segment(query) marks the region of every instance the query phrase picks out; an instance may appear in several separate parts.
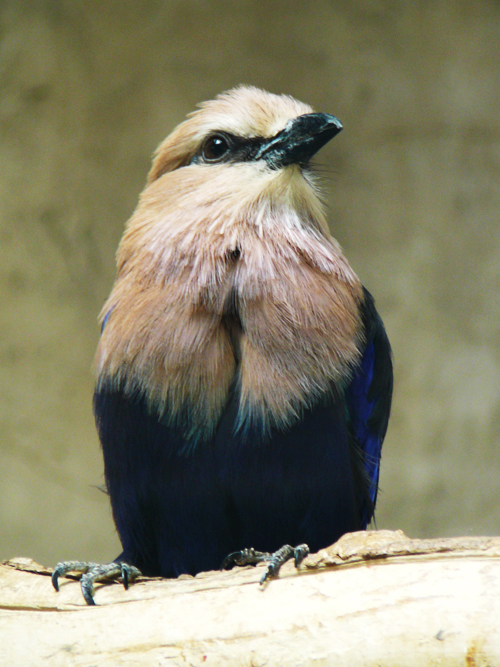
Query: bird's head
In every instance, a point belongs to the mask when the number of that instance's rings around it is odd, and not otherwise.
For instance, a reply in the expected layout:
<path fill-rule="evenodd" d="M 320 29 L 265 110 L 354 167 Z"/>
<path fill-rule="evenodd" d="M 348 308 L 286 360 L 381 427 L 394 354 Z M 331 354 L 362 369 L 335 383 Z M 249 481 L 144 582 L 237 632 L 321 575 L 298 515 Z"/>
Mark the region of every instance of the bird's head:
<path fill-rule="evenodd" d="M 204 166 L 249 164 L 275 171 L 291 165 L 306 167 L 316 152 L 342 129 L 340 121 L 330 114 L 314 113 L 311 107 L 288 96 L 271 94 L 253 87 L 241 86 L 219 95 L 215 100 L 205 102 L 171 133 L 159 147 L 148 180 L 151 183 L 166 173 L 185 166 L 194 165 Z"/>
<path fill-rule="evenodd" d="M 253 87 L 240 86 L 202 104 L 161 143 L 156 152 L 147 183 L 135 212 L 129 222 L 118 253 L 118 269 L 133 262 L 149 275 L 161 275 L 175 266 L 193 265 L 194 257 L 223 257 L 233 252 L 247 254 L 245 248 L 257 247 L 264 236 L 276 249 L 290 243 L 301 248 L 300 252 L 318 256 L 318 250 L 306 249 L 313 237 L 335 247 L 336 243 L 330 236 L 322 204 L 309 163 L 318 150 L 343 128 L 339 120 L 328 114 L 314 113 L 311 107 L 288 96 L 271 94 Z"/>
<path fill-rule="evenodd" d="M 155 219 L 155 237 L 158 241 L 161 227 L 163 242 L 182 250 L 182 238 L 190 238 L 193 233 L 212 231 L 218 235 L 235 237 L 236 229 L 253 228 L 261 231 L 277 225 L 294 229 L 310 229 L 328 235 L 324 213 L 312 172 L 308 168 L 310 160 L 319 149 L 342 129 L 341 122 L 329 114 L 313 113 L 312 108 L 288 96 L 271 94 L 253 87 L 240 86 L 202 104 L 162 142 L 156 152 L 146 187 L 135 215 L 130 222 L 134 228 L 137 222 L 145 231 Z"/>

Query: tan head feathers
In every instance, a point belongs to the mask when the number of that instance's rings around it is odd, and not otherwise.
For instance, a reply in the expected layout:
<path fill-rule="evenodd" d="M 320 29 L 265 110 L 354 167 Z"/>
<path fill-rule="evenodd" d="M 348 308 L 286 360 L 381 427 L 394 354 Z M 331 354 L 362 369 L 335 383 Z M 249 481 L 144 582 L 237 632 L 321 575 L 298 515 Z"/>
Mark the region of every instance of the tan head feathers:
<path fill-rule="evenodd" d="M 272 94 L 252 86 L 240 86 L 220 94 L 213 100 L 201 103 L 198 110 L 191 113 L 185 121 L 178 125 L 156 150 L 153 165 L 148 177 L 149 184 L 163 174 L 189 162 L 208 133 L 215 131 L 226 131 L 242 137 L 271 137 L 284 128 L 289 120 L 313 112 L 311 107 L 289 96 Z"/>

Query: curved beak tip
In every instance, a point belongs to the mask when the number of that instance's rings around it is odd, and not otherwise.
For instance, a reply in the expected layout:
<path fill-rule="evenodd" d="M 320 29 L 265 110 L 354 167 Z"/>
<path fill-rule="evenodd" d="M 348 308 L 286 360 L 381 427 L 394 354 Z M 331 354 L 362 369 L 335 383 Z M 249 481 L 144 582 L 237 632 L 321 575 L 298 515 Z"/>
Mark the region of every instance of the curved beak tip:
<path fill-rule="evenodd" d="M 296 163 L 306 163 L 327 143 L 343 129 L 341 121 L 332 115 L 323 113 L 309 113 L 289 120 L 284 129 L 262 146 L 256 155 L 255 159 L 264 158 L 273 169 Z"/>
<path fill-rule="evenodd" d="M 338 118 L 332 116 L 332 123 L 337 127 L 338 131 L 341 131 L 343 128 L 343 126 L 341 122 Z"/>
<path fill-rule="evenodd" d="M 336 133 L 340 132 L 343 128 L 341 121 L 336 117 L 332 115 L 328 114 L 319 114 L 317 115 L 324 118 L 324 125 L 320 131 L 329 131 L 327 130 L 335 131 Z"/>

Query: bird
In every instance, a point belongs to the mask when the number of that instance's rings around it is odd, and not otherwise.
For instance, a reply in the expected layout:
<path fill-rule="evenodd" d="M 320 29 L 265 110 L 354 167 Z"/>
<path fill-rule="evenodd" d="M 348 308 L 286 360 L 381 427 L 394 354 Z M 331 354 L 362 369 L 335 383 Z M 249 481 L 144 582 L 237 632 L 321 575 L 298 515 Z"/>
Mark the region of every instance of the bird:
<path fill-rule="evenodd" d="M 115 562 L 102 565 L 69 560 L 56 565 L 52 581 L 58 591 L 58 578 L 71 570 L 82 572 L 82 591 L 88 604 L 94 604 L 92 585 L 106 577 L 122 577 L 125 585 L 138 575 L 171 577 L 267 559 L 269 568 L 263 579 L 274 576 L 284 560 L 294 556 L 297 566 L 306 554 L 332 544 L 345 533 L 365 529 L 373 517 L 377 496 L 382 444 L 389 420 L 393 383 L 392 353 L 386 332 L 369 291 L 363 286 L 328 227 L 323 200 L 312 157 L 343 129 L 340 120 L 289 97 L 241 84 L 200 105 L 159 145 L 136 209 L 127 224 L 117 252 L 117 277 L 100 316 L 102 331 L 95 358 L 94 414 L 103 454 L 106 486 L 123 552 Z"/>

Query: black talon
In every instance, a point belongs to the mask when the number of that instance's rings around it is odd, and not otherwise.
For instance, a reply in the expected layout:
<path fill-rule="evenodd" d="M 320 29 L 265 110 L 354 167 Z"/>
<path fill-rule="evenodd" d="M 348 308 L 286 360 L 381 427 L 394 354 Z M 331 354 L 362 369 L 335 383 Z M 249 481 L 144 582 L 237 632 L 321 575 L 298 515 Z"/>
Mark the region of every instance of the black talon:
<path fill-rule="evenodd" d="M 99 564 L 91 562 L 69 561 L 57 563 L 52 576 L 52 583 L 56 591 L 59 591 L 59 587 L 58 578 L 70 572 L 78 572 L 82 573 L 80 583 L 83 596 L 87 604 L 90 606 L 96 605 L 93 596 L 94 585 L 100 581 L 121 578 L 125 589 L 128 590 L 130 583 L 141 574 L 137 568 L 126 563 L 119 562 L 115 562 L 107 564 Z"/>
<path fill-rule="evenodd" d="M 264 552 L 259 552 L 252 548 L 248 548 L 240 551 L 234 552 L 228 555 L 224 560 L 221 567 L 221 570 L 230 569 L 236 565 L 239 566 L 243 566 L 251 564 L 255 564 L 260 562 L 267 561 L 271 556 L 271 554 Z"/>
<path fill-rule="evenodd" d="M 310 552 L 310 550 L 307 544 L 301 544 L 295 548 L 294 553 L 294 566 L 298 569 L 301 564 Z"/>
<path fill-rule="evenodd" d="M 84 573 L 80 581 L 80 584 L 83 596 L 88 606 L 95 606 L 96 604 L 93 597 L 93 586 L 92 573 Z"/>
<path fill-rule="evenodd" d="M 281 568 L 284 563 L 293 558 L 295 567 L 298 569 L 304 559 L 310 552 L 309 548 L 307 544 L 301 544 L 294 548 L 289 545 L 285 545 L 274 553 L 260 552 L 252 548 L 245 549 L 241 551 L 231 553 L 225 558 L 220 569 L 229 569 L 235 565 L 242 566 L 250 564 L 256 564 L 260 562 L 268 562 L 269 564 L 265 572 L 261 578 L 260 583 L 262 585 L 272 578 L 277 577 Z"/>
<path fill-rule="evenodd" d="M 137 577 L 141 575 L 141 573 L 137 568 L 126 563 L 120 563 L 122 582 L 124 586 L 125 590 L 128 590 L 129 586 Z"/>
<path fill-rule="evenodd" d="M 126 564 L 121 564 L 121 573 L 123 585 L 126 591 L 129 587 L 129 570 Z"/>
<path fill-rule="evenodd" d="M 220 569 L 223 570 L 231 569 L 233 566 L 237 564 L 237 559 L 241 552 L 235 552 L 228 554 L 222 563 Z"/>
<path fill-rule="evenodd" d="M 291 559 L 294 553 L 294 549 L 289 545 L 285 545 L 270 556 L 268 568 L 261 578 L 260 583 L 262 585 L 270 579 L 276 577 L 282 565 L 286 562 Z"/>
<path fill-rule="evenodd" d="M 269 559 L 269 564 L 266 571 L 261 578 L 260 582 L 261 586 L 271 579 L 277 577 L 282 566 L 289 560 L 294 559 L 295 568 L 298 568 L 304 559 L 310 552 L 309 548 L 307 544 L 302 544 L 294 548 L 289 545 L 285 545 L 271 555 Z"/>
<path fill-rule="evenodd" d="M 97 564 L 91 562 L 71 561 L 58 562 L 55 567 L 51 578 L 54 589 L 59 593 L 59 578 L 66 575 L 69 572 L 80 572 L 84 573 Z"/>

